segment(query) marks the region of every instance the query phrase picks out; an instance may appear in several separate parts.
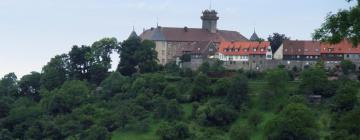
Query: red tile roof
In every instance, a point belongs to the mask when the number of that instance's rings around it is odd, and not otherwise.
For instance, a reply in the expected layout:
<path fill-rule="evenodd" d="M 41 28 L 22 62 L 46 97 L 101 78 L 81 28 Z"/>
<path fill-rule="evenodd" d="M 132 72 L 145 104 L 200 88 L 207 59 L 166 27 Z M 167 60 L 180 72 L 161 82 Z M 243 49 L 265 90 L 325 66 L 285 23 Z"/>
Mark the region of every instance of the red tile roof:
<path fill-rule="evenodd" d="M 219 53 L 223 54 L 224 55 L 251 55 L 258 54 L 265 55 L 267 51 L 268 46 L 270 46 L 270 42 L 264 41 L 266 42 L 260 42 L 244 41 L 232 42 L 224 41 L 220 43 L 219 48 Z"/>
<path fill-rule="evenodd" d="M 145 31 L 139 36 L 143 39 L 151 40 L 156 41 L 170 41 L 183 42 L 204 41 L 209 41 L 218 42 L 216 43 L 223 41 L 245 41 L 249 40 L 238 32 L 234 31 L 232 31 L 218 30 L 217 33 L 212 33 L 204 29 L 196 28 L 182 28 L 162 27 L 156 27 L 158 28 L 153 28 Z"/>
<path fill-rule="evenodd" d="M 360 44 L 356 47 L 353 46 L 351 42 L 347 40 L 343 40 L 343 41 L 337 44 L 321 43 L 321 53 L 324 54 L 360 54 Z"/>
<path fill-rule="evenodd" d="M 286 55 L 320 55 L 320 42 L 316 41 L 297 41 L 299 40 L 293 41 L 287 40 L 283 42 L 283 54 Z"/>

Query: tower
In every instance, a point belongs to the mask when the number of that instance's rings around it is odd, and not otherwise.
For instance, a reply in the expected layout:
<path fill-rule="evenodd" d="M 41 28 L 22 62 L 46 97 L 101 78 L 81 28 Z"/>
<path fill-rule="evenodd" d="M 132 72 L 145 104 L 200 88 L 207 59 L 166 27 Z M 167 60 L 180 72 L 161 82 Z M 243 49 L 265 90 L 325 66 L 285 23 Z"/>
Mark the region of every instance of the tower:
<path fill-rule="evenodd" d="M 217 20 L 220 18 L 217 16 L 217 12 L 214 10 L 205 10 L 204 12 L 203 10 L 203 15 L 201 16 L 202 22 L 202 29 L 205 29 L 212 33 L 216 33 L 217 31 Z"/>
<path fill-rule="evenodd" d="M 257 34 L 255 30 L 255 29 L 254 27 L 254 32 L 250 38 L 250 41 L 259 41 L 260 39 Z"/>

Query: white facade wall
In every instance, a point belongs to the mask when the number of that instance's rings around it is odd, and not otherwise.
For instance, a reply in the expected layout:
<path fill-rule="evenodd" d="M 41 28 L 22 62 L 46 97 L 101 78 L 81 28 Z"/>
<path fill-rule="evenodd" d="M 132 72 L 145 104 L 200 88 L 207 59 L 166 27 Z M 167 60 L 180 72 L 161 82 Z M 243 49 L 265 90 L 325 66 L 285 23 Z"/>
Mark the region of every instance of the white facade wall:
<path fill-rule="evenodd" d="M 283 52 L 284 48 L 283 43 L 278 49 L 278 51 L 277 49 L 273 56 L 274 59 L 277 60 L 282 60 L 283 58 Z"/>
<path fill-rule="evenodd" d="M 231 61 L 241 61 L 239 62 L 244 61 L 248 61 L 249 59 L 249 55 L 224 55 L 221 53 L 220 52 L 218 58 L 222 61 L 226 61 L 224 62 Z"/>

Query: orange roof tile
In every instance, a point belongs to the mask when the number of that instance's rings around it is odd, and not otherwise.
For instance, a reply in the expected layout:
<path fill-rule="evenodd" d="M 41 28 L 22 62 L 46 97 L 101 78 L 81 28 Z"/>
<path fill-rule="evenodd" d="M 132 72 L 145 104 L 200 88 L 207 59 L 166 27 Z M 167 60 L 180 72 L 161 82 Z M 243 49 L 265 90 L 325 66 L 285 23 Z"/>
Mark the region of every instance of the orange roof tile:
<path fill-rule="evenodd" d="M 321 43 L 320 48 L 321 46 L 321 53 L 328 54 L 360 54 L 360 44 L 356 47 L 353 46 L 351 42 L 347 40 L 343 40 L 343 41 L 337 44 Z"/>
<path fill-rule="evenodd" d="M 234 42 L 222 41 L 219 46 L 219 52 L 225 55 L 248 55 L 261 54 L 265 55 L 267 51 L 267 47 L 270 46 L 270 42 L 264 41 L 266 42 L 261 42 L 243 41 L 238 41 Z"/>

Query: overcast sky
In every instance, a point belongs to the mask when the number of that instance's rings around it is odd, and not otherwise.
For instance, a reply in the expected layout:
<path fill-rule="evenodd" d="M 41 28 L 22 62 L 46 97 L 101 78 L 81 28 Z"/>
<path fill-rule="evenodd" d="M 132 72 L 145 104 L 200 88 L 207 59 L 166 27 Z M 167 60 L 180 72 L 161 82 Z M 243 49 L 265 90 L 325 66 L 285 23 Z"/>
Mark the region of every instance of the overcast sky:
<path fill-rule="evenodd" d="M 67 53 L 73 45 L 89 44 L 104 37 L 115 37 L 121 41 L 126 39 L 134 26 L 137 32 L 141 33 L 144 28 L 149 28 L 156 25 L 157 18 L 160 26 L 177 27 L 201 27 L 201 22 L 200 17 L 202 10 L 209 8 L 209 0 L 0 0 L 0 77 L 10 72 L 14 72 L 20 77 L 33 71 L 41 71 L 42 66 L 46 64 L 51 58 L 57 54 Z M 326 16 L 330 11 L 335 12 L 339 9 L 348 8 L 356 3 L 346 3 L 345 0 L 213 0 L 211 7 L 219 12 L 220 19 L 218 23 L 218 29 L 234 30 L 238 31 L 245 36 L 249 38 L 255 28 L 260 37 L 265 38 L 274 32 L 284 33 L 292 39 L 311 39 L 311 33 L 320 26 Z"/>

